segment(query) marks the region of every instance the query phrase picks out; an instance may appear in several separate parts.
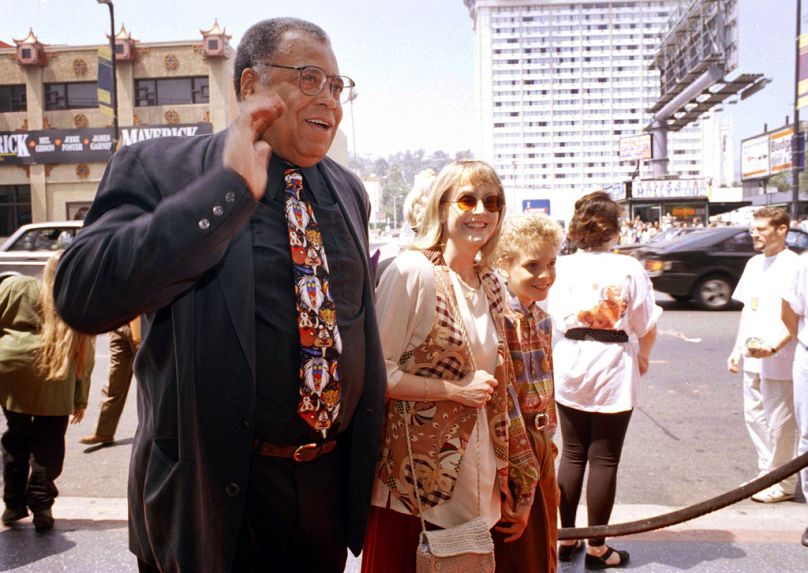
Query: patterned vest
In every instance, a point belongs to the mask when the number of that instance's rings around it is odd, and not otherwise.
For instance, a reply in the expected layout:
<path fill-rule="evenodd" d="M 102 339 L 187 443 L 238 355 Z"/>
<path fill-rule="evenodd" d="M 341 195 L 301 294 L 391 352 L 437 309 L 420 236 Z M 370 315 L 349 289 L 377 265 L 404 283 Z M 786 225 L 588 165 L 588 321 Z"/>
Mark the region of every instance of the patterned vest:
<path fill-rule="evenodd" d="M 410 441 L 423 511 L 451 500 L 467 444 L 476 420 L 475 410 L 453 401 L 416 402 L 389 399 L 386 407 L 385 424 L 377 476 L 414 516 L 418 513 L 406 442 L 404 415 L 409 421 Z M 508 482 L 512 481 L 514 498 L 524 503 L 529 502 L 538 479 L 538 467 L 516 404 L 512 387 L 513 373 L 509 354 L 505 345 L 504 317 L 507 293 L 498 279 L 491 271 L 480 276 L 498 336 L 498 358 L 494 375 L 498 383 L 492 398 L 486 405 L 489 433 L 494 445 L 500 489 L 504 492 L 508 490 Z M 402 355 L 398 363 L 402 371 L 423 377 L 459 380 L 471 370 L 467 344 L 449 301 L 457 308 L 454 293 L 443 289 L 442 284 L 451 285 L 447 268 L 440 251 L 424 251 L 425 255 L 434 266 L 435 273 L 442 273 L 443 281 L 435 281 L 436 309 L 431 330 L 423 343 Z"/>

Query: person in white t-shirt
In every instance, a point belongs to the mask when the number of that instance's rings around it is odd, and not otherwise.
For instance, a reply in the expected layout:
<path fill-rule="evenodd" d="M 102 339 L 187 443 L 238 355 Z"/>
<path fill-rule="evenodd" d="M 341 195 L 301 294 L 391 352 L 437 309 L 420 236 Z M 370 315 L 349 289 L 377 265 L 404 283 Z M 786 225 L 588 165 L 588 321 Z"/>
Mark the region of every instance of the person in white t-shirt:
<path fill-rule="evenodd" d="M 747 429 L 757 452 L 759 475 L 766 473 L 793 459 L 796 449 L 796 426 L 793 403 L 792 372 L 795 344 L 781 318 L 780 285 L 787 284 L 796 265 L 797 255 L 786 248 L 785 240 L 789 227 L 789 216 L 783 209 L 765 206 L 754 213 L 750 229 L 755 249 L 760 253 L 749 260 L 732 297 L 744 304 L 735 345 L 727 361 L 729 372 L 739 372 L 739 362 L 743 356 L 743 391 L 744 415 Z M 765 503 L 776 503 L 793 498 L 797 476 L 790 476 L 779 483 L 752 496 L 753 500 Z"/>
<path fill-rule="evenodd" d="M 808 253 L 798 257 L 796 269 L 782 294 L 781 317 L 790 333 L 796 340 L 796 346 L 792 373 L 793 377 L 793 394 L 795 415 L 798 427 L 797 453 L 801 455 L 808 451 L 808 325 L 806 318 L 808 311 Z M 800 473 L 803 495 L 808 500 L 808 468 L 804 468 Z M 808 546 L 808 527 L 800 538 L 803 545 Z"/>
<path fill-rule="evenodd" d="M 553 353 L 557 408 L 563 446 L 558 474 L 561 527 L 574 527 L 585 471 L 588 464 L 587 509 L 589 526 L 608 524 L 615 498 L 617 470 L 626 433 L 633 409 L 638 405 L 639 377 L 648 370 L 650 353 L 656 338 L 656 324 L 662 311 L 655 303 L 651 282 L 638 260 L 610 252 L 618 240 L 620 208 L 605 192 L 595 192 L 577 200 L 569 234 L 580 250 L 558 260 L 558 278 L 549 295 L 548 308 L 555 329 Z M 587 568 L 599 569 L 626 565 L 629 553 L 607 547 L 603 537 L 588 539 L 585 563 Z M 558 552 L 560 561 L 570 561 L 583 547 L 582 542 L 562 542 Z M 632 336 L 638 337 L 639 350 L 629 341 Z"/>

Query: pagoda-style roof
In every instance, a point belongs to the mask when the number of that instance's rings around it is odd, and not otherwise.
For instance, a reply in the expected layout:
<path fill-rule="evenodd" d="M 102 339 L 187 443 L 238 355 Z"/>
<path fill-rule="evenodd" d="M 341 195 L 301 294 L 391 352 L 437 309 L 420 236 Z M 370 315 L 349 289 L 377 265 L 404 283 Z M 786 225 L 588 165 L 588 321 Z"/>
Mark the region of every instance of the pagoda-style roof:
<path fill-rule="evenodd" d="M 232 36 L 226 34 L 226 28 L 221 28 L 218 22 L 218 19 L 215 19 L 212 27 L 208 30 L 200 30 L 200 33 L 205 37 L 212 35 L 217 35 L 225 37 L 226 39 L 230 39 Z"/>
<path fill-rule="evenodd" d="M 132 38 L 131 33 L 126 30 L 125 26 L 122 22 L 120 31 L 115 35 L 115 40 L 129 41 L 134 42 L 138 42 L 138 39 Z"/>
<path fill-rule="evenodd" d="M 29 45 L 41 43 L 33 32 L 32 28 L 29 28 L 29 33 L 25 38 L 20 40 L 14 39 L 13 40 L 18 46 L 23 45 Z"/>

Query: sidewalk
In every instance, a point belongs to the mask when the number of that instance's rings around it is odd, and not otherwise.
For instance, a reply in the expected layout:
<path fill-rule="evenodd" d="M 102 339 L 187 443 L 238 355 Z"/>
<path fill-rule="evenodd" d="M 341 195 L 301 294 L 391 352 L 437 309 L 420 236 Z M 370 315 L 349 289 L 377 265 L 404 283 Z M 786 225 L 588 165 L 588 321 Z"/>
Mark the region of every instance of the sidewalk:
<path fill-rule="evenodd" d="M 803 573 L 808 570 L 808 547 L 800 546 L 799 539 L 808 524 L 808 505 L 789 502 L 772 505 L 763 505 L 747 501 L 675 527 L 614 540 L 614 544 L 631 552 L 631 563 L 626 569 L 653 573 L 687 571 L 717 573 Z M 0 527 L 0 572 L 38 573 L 57 571 L 84 573 L 136 572 L 136 562 L 127 549 L 126 500 L 122 498 L 59 497 L 54 508 L 56 528 L 48 534 L 36 534 L 29 518 L 13 528 Z M 678 508 L 652 505 L 617 505 L 614 510 L 612 523 L 631 521 L 664 513 Z M 559 572 L 568 573 L 585 571 L 580 555 L 573 563 L 560 563 Z M 345 573 L 359 572 L 358 560 L 350 558 Z M 582 506 L 579 515 L 586 515 Z"/>

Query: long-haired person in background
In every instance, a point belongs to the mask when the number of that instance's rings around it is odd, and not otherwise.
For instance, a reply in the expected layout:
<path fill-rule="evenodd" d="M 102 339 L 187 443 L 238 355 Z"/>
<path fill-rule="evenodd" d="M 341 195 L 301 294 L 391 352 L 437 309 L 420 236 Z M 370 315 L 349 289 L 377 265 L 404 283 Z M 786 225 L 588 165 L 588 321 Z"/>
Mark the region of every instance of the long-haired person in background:
<path fill-rule="evenodd" d="M 70 414 L 73 423 L 81 422 L 87 403 L 94 360 L 94 337 L 80 334 L 69 328 L 58 316 L 53 302 L 53 283 L 59 255 L 55 255 L 46 263 L 42 283 L 33 277 L 17 276 L 6 279 L 0 284 L 0 400 L 8 427 L 2 437 L 5 510 L 1 520 L 6 526 L 28 516 L 28 509 L 32 510 L 35 529 L 40 532 L 50 530 L 54 523 L 51 508 L 58 493 L 54 480 L 61 474 L 65 453 L 64 439 Z"/>
<path fill-rule="evenodd" d="M 656 324 L 662 311 L 655 303 L 651 282 L 640 263 L 630 256 L 614 254 L 611 249 L 619 239 L 621 209 L 605 192 L 594 192 L 577 200 L 569 232 L 579 251 L 558 261 L 558 280 L 549 295 L 549 309 L 556 331 L 553 353 L 557 409 L 562 438 L 562 454 L 557 477 L 561 494 L 560 511 L 562 527 L 573 527 L 587 463 L 590 467 L 587 488 L 588 526 L 607 524 L 614 504 L 618 463 L 633 408 L 638 405 L 639 378 L 648 370 L 650 353 L 656 338 Z M 588 540 L 586 567 L 596 569 L 626 565 L 629 553 L 609 548 L 602 537 Z M 568 561 L 583 548 L 583 541 L 561 543 L 558 554 L 561 561 Z M 639 350 L 630 341 L 632 335 L 639 339 Z"/>
<path fill-rule="evenodd" d="M 422 516 L 428 529 L 454 527 L 481 516 L 496 537 L 513 541 L 521 535 L 527 522 L 538 477 L 537 463 L 512 396 L 513 374 L 503 326 L 508 294 L 492 269 L 503 217 L 504 197 L 501 182 L 492 168 L 483 162 L 463 160 L 446 165 L 433 184 L 412 250 L 400 254 L 385 271 L 376 292 L 381 340 L 387 368 L 387 405 L 381 454 L 363 554 L 362 571 L 391 573 L 415 571 L 415 558 Z M 411 477 L 411 458 L 415 466 L 415 485 Z"/>

